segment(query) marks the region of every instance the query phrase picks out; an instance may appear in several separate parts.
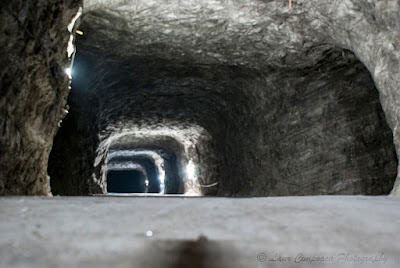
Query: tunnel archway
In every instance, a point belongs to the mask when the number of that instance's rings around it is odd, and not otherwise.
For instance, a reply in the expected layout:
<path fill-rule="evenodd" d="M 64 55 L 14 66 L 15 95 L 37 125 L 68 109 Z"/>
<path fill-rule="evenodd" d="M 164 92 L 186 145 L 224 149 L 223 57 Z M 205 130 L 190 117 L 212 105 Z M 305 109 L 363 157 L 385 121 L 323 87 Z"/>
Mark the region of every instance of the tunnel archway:
<path fill-rule="evenodd" d="M 198 126 L 207 132 L 208 142 L 193 142 L 184 146 L 186 155 L 190 151 L 190 156 L 180 166 L 184 167 L 192 160 L 201 175 L 195 184 L 196 192 L 214 195 L 229 196 L 309 195 L 318 194 L 389 194 L 396 176 L 397 161 L 392 132 L 395 124 L 385 96 L 379 96 L 381 82 L 372 71 L 376 66 L 357 47 L 349 45 L 349 31 L 337 27 L 337 21 L 329 22 L 330 28 L 322 29 L 322 24 L 306 31 L 291 27 L 296 21 L 296 15 L 289 10 L 285 22 L 278 17 L 270 23 L 269 18 L 275 10 L 282 11 L 280 6 L 273 10 L 270 2 L 257 5 L 240 4 L 250 13 L 243 14 L 241 23 L 231 18 L 231 14 L 215 11 L 228 28 L 222 30 L 215 21 L 208 21 L 205 3 L 200 3 L 197 11 L 188 6 L 186 12 L 199 12 L 205 16 L 200 18 L 205 29 L 215 29 L 199 36 L 191 32 L 184 36 L 183 26 L 174 24 L 169 18 L 173 5 L 167 3 L 162 10 L 153 3 L 143 3 L 134 15 L 123 11 L 126 4 L 112 3 L 120 11 L 112 10 L 101 1 L 96 4 L 89 1 L 80 27 L 85 33 L 77 42 L 76 66 L 90 66 L 90 72 L 81 67 L 86 76 L 78 91 L 95 96 L 98 108 L 95 113 L 100 155 L 105 152 L 102 143 L 113 135 L 139 132 L 143 141 L 155 129 L 176 129 Z M 155 11 L 150 16 L 154 23 L 150 28 L 141 28 L 141 9 L 144 5 Z M 106 158 L 102 157 L 96 164 L 89 190 L 98 191 L 99 174 Z M 237 46 L 231 47 L 215 36 L 228 36 L 243 36 Z M 256 14 L 261 6 L 268 11 L 252 23 L 252 13 Z M 115 40 L 123 40 L 124 47 L 114 53 L 109 48 L 116 46 Z M 333 17 L 337 16 L 308 3 L 307 8 L 316 9 Z M 108 29 L 107 21 L 117 21 L 116 29 Z M 305 17 L 310 24 L 325 20 Z M 302 36 L 293 40 L 287 36 Z M 259 32 L 249 35 L 256 27 Z M 257 39 L 262 32 L 265 39 Z M 234 10 L 240 11 L 237 6 L 230 6 Z M 185 167 L 179 173 L 186 174 Z M 263 28 L 264 23 L 272 27 Z"/>
<path fill-rule="evenodd" d="M 187 161 L 184 146 L 179 142 L 173 138 L 166 136 L 148 136 L 144 138 L 129 134 L 125 134 L 111 139 L 104 144 L 109 144 L 109 149 L 101 153 L 98 157 L 104 160 L 107 165 L 111 162 L 120 160 L 125 158 L 151 158 L 153 162 L 157 162 L 158 171 L 160 176 L 162 192 L 166 194 L 179 194 L 184 193 L 185 168 Z M 99 176 L 103 178 L 101 184 L 105 184 L 104 179 L 104 175 L 99 174 Z M 106 171 L 105 166 L 102 167 L 102 174 Z"/>
<path fill-rule="evenodd" d="M 142 167 L 143 171 L 147 178 L 146 189 L 145 193 L 164 193 L 164 172 L 163 168 L 164 164 L 157 164 L 155 159 L 150 156 L 152 155 L 144 154 L 137 154 L 133 156 L 117 156 L 109 159 L 107 165 L 107 172 L 111 170 L 120 169 L 129 169 L 135 166 L 139 166 Z M 107 189 L 108 187 L 108 179 L 107 181 Z"/>
<path fill-rule="evenodd" d="M 147 193 L 158 193 L 162 194 L 165 193 L 165 161 L 160 155 L 153 151 L 139 150 L 117 150 L 110 153 L 108 158 L 107 165 L 107 170 L 116 168 L 114 166 L 121 166 L 125 168 L 129 168 L 130 166 L 139 164 L 145 169 L 148 179 L 149 183 L 147 189 Z"/>

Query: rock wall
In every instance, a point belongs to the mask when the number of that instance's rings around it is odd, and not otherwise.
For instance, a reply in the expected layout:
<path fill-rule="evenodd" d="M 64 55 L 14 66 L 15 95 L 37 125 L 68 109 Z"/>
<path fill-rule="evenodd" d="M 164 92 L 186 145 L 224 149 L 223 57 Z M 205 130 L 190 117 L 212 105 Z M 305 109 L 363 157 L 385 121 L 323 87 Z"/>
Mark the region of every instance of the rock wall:
<path fill-rule="evenodd" d="M 203 177 L 193 184 L 193 188 L 210 185 L 209 193 L 225 196 L 290 195 L 319 194 L 388 194 L 394 183 L 400 151 L 400 1 L 348 0 L 297 0 L 290 9 L 288 1 L 227 0 L 207 1 L 161 1 L 86 0 L 83 23 L 80 28 L 85 34 L 77 40 L 79 53 L 76 58 L 73 91 L 70 101 L 75 111 L 55 147 L 49 171 L 54 178 L 68 192 L 101 192 L 102 175 L 109 147 L 108 139 L 114 135 L 167 128 L 171 129 L 203 129 L 205 134 L 186 135 L 188 143 L 181 141 L 186 159 L 193 159 Z M 2 94 L 0 105 L 1 116 L 1 193 L 48 194 L 48 182 L 45 170 L 52 139 L 65 106 L 68 79 L 63 72 L 68 60 L 65 54 L 69 36 L 66 26 L 76 14 L 79 3 L 71 1 L 46 5 L 9 3 L 2 7 L 2 42 L 5 52 L 2 56 L 1 82 Z M 75 180 L 61 170 L 70 171 L 75 166 L 83 178 Z M 63 153 L 72 144 L 79 145 L 69 152 Z M 393 187 L 393 194 L 399 194 L 399 186 Z M 182 170 L 187 163 L 182 159 L 180 166 Z M 71 161 L 62 168 L 64 160 Z"/>
<path fill-rule="evenodd" d="M 223 195 L 246 196 L 250 194 L 259 196 L 290 195 L 359 194 L 374 195 L 389 194 L 393 186 L 396 175 L 397 160 L 391 131 L 387 124 L 379 100 L 378 93 L 368 71 L 349 51 L 343 58 L 341 51 L 327 51 L 326 61 L 310 69 L 295 70 L 291 69 L 273 70 L 265 77 L 255 79 L 247 86 L 250 90 L 241 94 L 248 97 L 246 114 L 232 114 L 232 123 L 228 130 L 226 147 L 231 178 L 222 185 L 219 193 Z"/>
<path fill-rule="evenodd" d="M 76 0 L 58 1 L 11 1 L 5 0 L 0 5 L 0 45 L 1 49 L 0 66 L 0 195 L 19 194 L 29 194 L 46 195 L 50 194 L 49 180 L 47 174 L 47 163 L 52 144 L 53 138 L 57 131 L 59 122 L 65 114 L 68 91 L 69 79 L 65 72 L 70 63 L 67 53 L 67 48 L 71 33 L 66 29 L 78 12 L 81 2 Z"/>

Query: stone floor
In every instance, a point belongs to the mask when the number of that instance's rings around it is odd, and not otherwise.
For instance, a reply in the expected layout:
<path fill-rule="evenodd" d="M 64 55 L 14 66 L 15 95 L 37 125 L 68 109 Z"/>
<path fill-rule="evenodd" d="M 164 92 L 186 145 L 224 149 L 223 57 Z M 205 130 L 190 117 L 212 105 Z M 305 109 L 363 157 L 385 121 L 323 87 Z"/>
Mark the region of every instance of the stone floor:
<path fill-rule="evenodd" d="M 400 267 L 400 198 L 390 197 L 340 196 L 253 198 L 237 198 L 139 197 L 98 196 L 94 197 L 0 197 L 0 267 L 233 267 Z"/>

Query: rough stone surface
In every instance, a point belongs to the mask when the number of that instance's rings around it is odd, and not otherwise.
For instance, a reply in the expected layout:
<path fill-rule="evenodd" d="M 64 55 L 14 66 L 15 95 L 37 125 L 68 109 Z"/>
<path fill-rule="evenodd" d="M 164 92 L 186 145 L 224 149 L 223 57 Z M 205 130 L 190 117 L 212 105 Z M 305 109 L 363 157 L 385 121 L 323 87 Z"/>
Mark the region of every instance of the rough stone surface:
<path fill-rule="evenodd" d="M 51 149 L 53 138 L 58 128 L 57 125 L 64 115 L 65 107 L 68 94 L 69 79 L 64 70 L 70 65 L 67 53 L 67 48 L 71 33 L 66 29 L 78 11 L 81 1 L 74 0 L 60 1 L 11 1 L 5 0 L 0 3 L 0 88 L 1 92 L 0 99 L 0 195 L 11 194 L 33 194 L 48 195 L 50 191 L 47 169 L 48 156 Z"/>
<path fill-rule="evenodd" d="M 83 81 L 72 90 L 98 96 L 99 109 L 96 115 L 100 145 L 97 155 L 104 159 L 95 163 L 101 166 L 106 163 L 108 138 L 133 130 L 148 131 L 173 124 L 182 129 L 195 125 L 203 128 L 213 139 L 207 144 L 197 141 L 199 159 L 210 159 L 205 163 L 195 162 L 205 175 L 200 184 L 213 185 L 209 190 L 214 194 L 230 196 L 301 195 L 324 194 L 388 194 L 392 189 L 396 177 L 397 161 L 394 145 L 399 149 L 399 66 L 400 56 L 399 51 L 400 7 L 397 1 L 295 1 L 292 9 L 286 1 L 138 1 L 132 2 L 87 0 L 81 29 L 85 34 L 77 40 L 78 52 L 74 80 Z M 99 175 L 94 175 L 98 184 L 105 183 Z M 188 163 L 181 160 L 181 170 Z M 187 149 L 183 154 L 189 160 Z"/>
<path fill-rule="evenodd" d="M 76 107 L 68 127 L 82 126 L 59 134 L 61 142 L 54 147 L 49 172 L 55 181 L 55 190 L 72 194 L 104 192 L 104 172 L 111 140 L 119 134 L 167 129 L 166 137 L 172 137 L 175 130 L 197 129 L 176 139 L 184 149 L 178 165 L 180 179 L 190 192 L 237 196 L 260 195 L 343 194 L 387 194 L 392 188 L 398 164 L 394 151 L 400 156 L 400 3 L 396 0 L 381 1 L 369 0 L 297 0 L 290 9 L 288 1 L 268 0 L 163 1 L 85 0 L 83 36 L 79 36 L 73 91 L 69 102 Z M 63 72 L 68 63 L 65 51 L 70 35 L 66 27 L 76 13 L 80 1 L 26 3 L 6 1 L 1 7 L 2 21 L 1 91 L 1 168 L 0 193 L 47 194 L 49 188 L 45 168 L 57 122 L 61 119 L 67 93 L 68 78 Z M 188 175 L 185 169 L 191 162 L 196 168 L 196 177 Z M 398 194 L 396 185 L 392 193 Z M 64 154 L 64 148 L 72 148 Z"/>
<path fill-rule="evenodd" d="M 399 197 L 316 196 L 312 197 L 237 198 L 181 198 L 85 197 L 34 198 L 30 197 L 0 198 L 0 267 L 7 267 L 143 267 L 255 267 L 259 268 L 272 267 L 368 267 L 397 268 L 400 264 L 400 242 L 396 235 L 400 230 L 400 201 Z M 309 257 L 335 257 L 333 262 L 320 262 L 294 261 L 299 254 Z M 349 261 L 354 256 L 363 257 L 385 257 L 387 262 Z M 291 261 L 270 261 L 275 256 L 290 257 Z M 269 258 L 263 262 L 256 261 L 259 253 L 265 253 Z M 347 261 L 339 259 L 340 254 L 350 254 Z"/>

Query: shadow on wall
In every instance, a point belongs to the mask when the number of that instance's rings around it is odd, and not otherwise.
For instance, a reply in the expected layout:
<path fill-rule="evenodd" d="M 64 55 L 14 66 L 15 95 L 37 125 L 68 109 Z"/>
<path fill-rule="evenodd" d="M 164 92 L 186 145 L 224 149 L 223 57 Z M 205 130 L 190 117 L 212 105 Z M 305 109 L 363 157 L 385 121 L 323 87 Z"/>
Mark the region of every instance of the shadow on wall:
<path fill-rule="evenodd" d="M 190 267 L 197 268 L 220 267 L 224 268 L 239 267 L 243 267 L 247 265 L 243 260 L 239 260 L 237 256 L 240 256 L 232 246 L 227 242 L 216 242 L 208 239 L 204 236 L 200 236 L 197 240 L 166 240 L 152 243 L 146 249 L 145 253 L 139 255 L 139 259 L 134 261 L 137 263 L 145 263 L 146 267 L 153 268 L 159 267 L 174 268 L 179 268 Z M 127 255 L 126 258 L 130 258 Z"/>
<path fill-rule="evenodd" d="M 75 92 L 72 91 L 68 99 L 69 108 L 69 112 L 62 122 L 53 142 L 53 146 L 49 156 L 48 172 L 50 179 L 51 190 L 53 195 L 87 195 L 91 193 L 92 177 L 94 170 L 93 164 L 95 157 L 95 153 L 99 143 L 98 136 L 94 133 L 98 133 L 96 116 L 98 105 L 97 99 L 92 96 Z"/>

